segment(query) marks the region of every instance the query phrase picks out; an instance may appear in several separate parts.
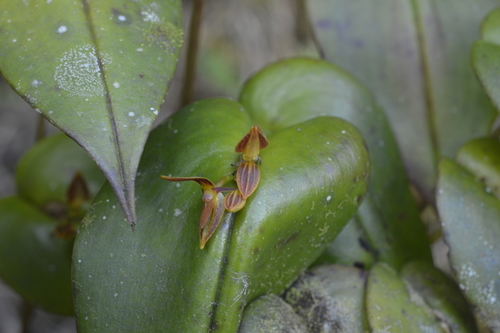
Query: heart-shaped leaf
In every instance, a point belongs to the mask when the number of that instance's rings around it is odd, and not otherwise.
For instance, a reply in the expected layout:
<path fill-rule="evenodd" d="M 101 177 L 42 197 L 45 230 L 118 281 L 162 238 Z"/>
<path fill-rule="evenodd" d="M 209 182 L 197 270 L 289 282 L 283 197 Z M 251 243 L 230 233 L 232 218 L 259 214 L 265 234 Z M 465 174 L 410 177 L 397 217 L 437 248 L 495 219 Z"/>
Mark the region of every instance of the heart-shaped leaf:
<path fill-rule="evenodd" d="M 174 0 L 166 2 L 111 0 L 67 1 L 36 0 L 32 1 L 3 1 L 0 13 L 0 70 L 11 86 L 45 117 L 84 147 L 103 171 L 113 188 L 130 223 L 135 223 L 134 179 L 144 143 L 164 97 L 168 83 L 172 78 L 182 41 L 181 18 L 181 2 Z"/>
<path fill-rule="evenodd" d="M 456 163 L 448 159 L 443 159 L 439 167 L 439 174 L 437 204 L 442 223 L 444 238 L 450 249 L 449 256 L 461 288 L 471 303 L 477 306 L 479 314 L 487 326 L 494 332 L 500 332 L 500 250 L 498 243 L 500 236 L 500 201 L 494 196 L 486 191 L 484 184 L 475 178 L 472 174 Z"/>
<path fill-rule="evenodd" d="M 204 332 L 209 330 L 233 332 L 237 329 L 241 313 L 247 302 L 266 292 L 280 292 L 314 261 L 342 228 L 355 211 L 366 189 L 368 173 L 368 156 L 360 135 L 352 125 L 338 118 L 321 117 L 282 130 L 268 137 L 270 145 L 260 153 L 262 159 L 260 184 L 254 194 L 248 198 L 244 209 L 234 214 L 228 214 L 203 250 L 199 250 L 198 221 L 202 206 L 200 186 L 194 182 L 172 183 L 160 179 L 161 174 L 176 176 L 203 176 L 215 181 L 235 170 L 231 165 L 239 160 L 233 149 L 253 124 L 240 104 L 226 99 L 208 99 L 187 106 L 152 132 L 145 149 L 137 178 L 137 211 L 140 224 L 134 234 L 129 231 L 109 186 L 105 186 L 97 198 L 77 238 L 74 255 L 74 282 L 78 326 L 80 331 L 133 331 Z"/>
<path fill-rule="evenodd" d="M 428 199 L 433 199 L 436 176 L 437 156 L 453 157 L 459 146 L 472 138 L 488 134 L 496 116 L 496 112 L 475 78 L 470 64 L 469 55 L 471 45 L 478 36 L 478 26 L 489 11 L 500 4 L 499 0 L 450 0 L 446 1 L 414 0 L 353 1 L 347 0 L 312 0 L 307 2 L 313 29 L 325 58 L 350 72 L 369 88 L 386 113 L 394 131 L 410 179 Z"/>
<path fill-rule="evenodd" d="M 367 91 L 363 88 L 351 77 L 343 71 L 325 61 L 302 58 L 297 58 L 276 63 L 262 70 L 246 83 L 241 94 L 241 101 L 251 115 L 265 131 L 276 131 L 318 116 L 327 115 L 343 118 L 355 125 L 363 135 L 370 153 L 371 175 L 369 190 L 358 212 L 359 220 L 369 238 L 369 247 L 378 253 L 378 259 L 385 261 L 398 268 L 406 261 L 413 259 L 431 260 L 430 250 L 425 230 L 420 220 L 416 206 L 407 187 L 407 181 L 392 132 L 383 114 Z"/>

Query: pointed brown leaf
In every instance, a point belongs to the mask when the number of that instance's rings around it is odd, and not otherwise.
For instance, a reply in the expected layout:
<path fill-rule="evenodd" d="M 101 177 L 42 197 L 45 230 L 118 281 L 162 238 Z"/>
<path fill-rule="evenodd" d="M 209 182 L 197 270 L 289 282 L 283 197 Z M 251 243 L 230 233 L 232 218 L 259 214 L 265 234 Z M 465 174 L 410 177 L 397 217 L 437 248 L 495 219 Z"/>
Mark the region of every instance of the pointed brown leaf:
<path fill-rule="evenodd" d="M 260 171 L 257 165 L 252 161 L 246 161 L 240 165 L 237 171 L 236 178 L 237 183 L 243 199 L 247 200 L 246 199 L 254 192 L 258 185 L 260 180 Z"/>
<path fill-rule="evenodd" d="M 80 171 L 77 171 L 73 179 L 68 188 L 67 193 L 67 203 L 69 207 L 79 207 L 85 202 L 90 201 L 90 193 L 86 183 Z"/>

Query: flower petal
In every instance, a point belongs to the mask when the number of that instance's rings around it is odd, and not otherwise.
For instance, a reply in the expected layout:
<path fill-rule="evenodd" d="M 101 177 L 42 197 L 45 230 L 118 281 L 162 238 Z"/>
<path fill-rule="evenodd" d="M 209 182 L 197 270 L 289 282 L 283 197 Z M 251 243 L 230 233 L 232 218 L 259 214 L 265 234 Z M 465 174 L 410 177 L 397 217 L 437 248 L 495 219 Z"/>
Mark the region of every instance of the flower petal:
<path fill-rule="evenodd" d="M 220 193 L 219 193 L 215 202 L 215 205 L 210 223 L 204 226 L 200 231 L 200 249 L 203 249 L 205 245 L 212 235 L 221 221 L 223 217 L 224 213 L 224 196 Z"/>
<path fill-rule="evenodd" d="M 214 206 L 214 200 L 209 200 L 211 201 L 204 202 L 204 206 L 200 217 L 199 224 L 199 228 L 202 229 L 210 219 L 212 215 L 212 213 Z"/>
<path fill-rule="evenodd" d="M 247 161 L 251 161 L 259 155 L 261 149 L 263 149 L 268 146 L 268 141 L 265 135 L 262 131 L 258 126 L 253 126 L 249 132 L 249 133 L 245 135 L 242 140 L 238 143 L 234 151 L 238 153 L 243 153 L 243 159 Z"/>
<path fill-rule="evenodd" d="M 224 208 L 230 212 L 236 212 L 240 210 L 245 206 L 246 202 L 246 201 L 242 196 L 240 191 L 238 190 L 234 190 L 226 195 L 224 199 Z"/>
<path fill-rule="evenodd" d="M 194 181 L 198 183 L 198 184 L 202 186 L 203 190 L 211 189 L 215 186 L 213 182 L 206 178 L 202 177 L 175 177 L 163 176 L 162 174 L 161 178 L 171 181 L 175 182 L 188 181 Z"/>
<path fill-rule="evenodd" d="M 242 196 L 245 200 L 254 192 L 257 187 L 260 180 L 260 171 L 257 165 L 252 161 L 246 161 L 239 166 L 237 170 L 236 179 L 237 184 Z"/>

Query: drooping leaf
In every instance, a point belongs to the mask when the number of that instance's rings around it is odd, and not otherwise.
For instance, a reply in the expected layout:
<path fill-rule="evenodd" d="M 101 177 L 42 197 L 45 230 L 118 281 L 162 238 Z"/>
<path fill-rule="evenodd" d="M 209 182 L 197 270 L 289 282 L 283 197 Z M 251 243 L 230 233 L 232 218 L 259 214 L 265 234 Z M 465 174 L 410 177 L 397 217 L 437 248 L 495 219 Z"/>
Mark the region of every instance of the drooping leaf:
<path fill-rule="evenodd" d="M 259 297 L 250 303 L 246 308 L 243 314 L 241 324 L 237 333 L 259 333 L 263 332 L 296 333 L 302 333 L 307 332 L 307 329 L 301 318 L 296 314 L 290 305 L 286 303 L 283 299 L 275 295 L 272 294 Z"/>
<path fill-rule="evenodd" d="M 36 110 L 80 144 L 95 160 L 110 182 L 130 223 L 135 223 L 134 183 L 136 171 L 145 141 L 174 72 L 182 40 L 181 19 L 181 2 L 177 0 L 157 2 L 148 0 L 138 1 L 53 1 L 49 0 L 5 1 L 1 2 L 0 21 L 0 70 L 11 86 L 31 104 Z"/>
<path fill-rule="evenodd" d="M 471 45 L 478 36 L 478 26 L 489 11 L 500 4 L 499 0 L 395 0 L 375 1 L 325 0 L 312 0 L 307 2 L 313 29 L 325 58 L 350 72 L 369 88 L 386 113 L 394 131 L 410 179 L 429 200 L 433 197 L 436 178 L 437 156 L 453 157 L 459 146 L 472 138 L 489 134 L 496 112 L 475 78 L 470 64 L 469 55 Z"/>
<path fill-rule="evenodd" d="M 372 268 L 368 277 L 366 302 L 369 324 L 373 332 L 444 332 L 430 310 L 426 305 L 422 298 L 414 291 L 409 289 L 393 269 L 382 263 L 377 263 Z"/>
<path fill-rule="evenodd" d="M 471 303 L 475 305 L 481 318 L 493 332 L 500 332 L 500 250 L 497 243 L 500 238 L 500 201 L 490 193 L 486 192 L 485 185 L 457 163 L 447 159 L 443 159 L 439 167 L 439 174 L 437 204 L 442 223 L 444 238 L 450 249 L 449 256 L 461 288 Z"/>
<path fill-rule="evenodd" d="M 306 323 L 309 332 L 369 332 L 368 323 L 364 306 L 365 286 L 367 273 L 357 268 L 339 265 L 324 265 L 304 273 L 283 295 L 284 299 Z"/>
<path fill-rule="evenodd" d="M 109 186 L 105 186 L 97 198 L 77 238 L 74 255 L 74 281 L 78 329 L 84 331 L 130 331 L 205 332 L 210 331 L 236 332 L 244 306 L 255 297 L 268 292 L 280 292 L 324 250 L 354 212 L 367 186 L 368 157 L 360 135 L 350 123 L 333 117 L 318 118 L 276 133 L 269 137 L 270 146 L 262 151 L 261 181 L 255 193 L 247 199 L 246 207 L 237 213 L 228 213 L 203 250 L 198 249 L 198 220 L 203 204 L 198 184 L 191 182 L 173 183 L 160 179 L 161 174 L 173 176 L 202 176 L 215 181 L 235 170 L 231 165 L 239 160 L 233 148 L 253 124 L 239 103 L 223 99 L 208 99 L 187 106 L 151 133 L 139 168 L 137 187 L 138 226 L 134 235 L 121 221 L 123 217 Z M 302 207 L 314 207 L 310 212 Z"/>
<path fill-rule="evenodd" d="M 378 252 L 380 260 L 387 262 L 395 267 L 399 267 L 406 261 L 414 259 L 431 260 L 429 244 L 415 204 L 407 187 L 407 181 L 392 132 L 382 112 L 367 91 L 363 88 L 350 76 L 343 71 L 325 61 L 303 58 L 297 58 L 276 63 L 265 68 L 248 81 L 243 88 L 240 99 L 251 115 L 267 133 L 273 132 L 318 116 L 327 115 L 340 117 L 354 124 L 361 132 L 366 142 L 370 154 L 371 174 L 368 192 L 357 214 L 360 222 L 367 234 L 370 248 Z"/>
<path fill-rule="evenodd" d="M 426 262 L 416 261 L 407 264 L 402 268 L 401 275 L 404 280 L 423 298 L 427 305 L 431 308 L 442 325 L 446 326 L 450 332 L 467 332 L 472 333 L 477 331 L 475 324 L 475 320 L 469 305 L 461 293 L 457 284 L 451 279 L 432 265 Z"/>

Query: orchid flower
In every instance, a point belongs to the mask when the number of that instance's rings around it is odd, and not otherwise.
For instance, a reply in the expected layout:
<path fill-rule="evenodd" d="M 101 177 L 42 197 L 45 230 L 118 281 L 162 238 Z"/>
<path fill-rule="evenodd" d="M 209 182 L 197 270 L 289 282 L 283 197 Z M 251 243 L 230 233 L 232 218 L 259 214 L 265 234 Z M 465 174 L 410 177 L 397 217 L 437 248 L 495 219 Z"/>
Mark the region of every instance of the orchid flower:
<path fill-rule="evenodd" d="M 199 222 L 200 236 L 200 249 L 203 249 L 205 245 L 214 232 L 217 227 L 220 223 L 224 214 L 224 195 L 220 192 L 235 190 L 230 188 L 219 187 L 234 177 L 230 176 L 226 176 L 214 184 L 213 182 L 206 178 L 200 177 L 176 177 L 160 176 L 167 180 L 176 182 L 187 181 L 196 181 L 202 188 L 202 199 L 204 203 Z"/>
<path fill-rule="evenodd" d="M 258 185 L 260 180 L 260 171 L 257 163 L 260 164 L 260 150 L 268 146 L 268 141 L 265 135 L 258 126 L 253 126 L 249 132 L 236 146 L 235 151 L 243 153 L 242 157 L 242 161 L 238 164 L 238 168 L 236 172 L 236 180 L 241 199 L 236 200 L 237 194 L 233 194 L 231 200 L 239 203 L 243 200 L 243 206 L 246 199 L 254 192 Z"/>
<path fill-rule="evenodd" d="M 245 206 L 246 200 L 256 189 L 260 180 L 260 173 L 257 163 L 261 164 L 259 154 L 261 149 L 267 147 L 268 141 L 261 129 L 257 126 L 253 126 L 251 129 L 236 146 L 235 151 L 243 153 L 241 162 L 237 164 L 238 168 L 236 172 L 236 181 L 238 189 L 222 187 L 225 183 L 235 178 L 232 174 L 224 177 L 215 183 L 204 177 L 178 177 L 160 176 L 167 180 L 176 182 L 185 181 L 196 181 L 202 188 L 202 199 L 204 203 L 199 222 L 200 236 L 200 249 L 203 249 L 210 238 L 221 221 L 223 217 L 225 209 L 231 212 L 236 212 L 240 210 Z M 224 197 L 222 192 L 230 192 Z"/>

